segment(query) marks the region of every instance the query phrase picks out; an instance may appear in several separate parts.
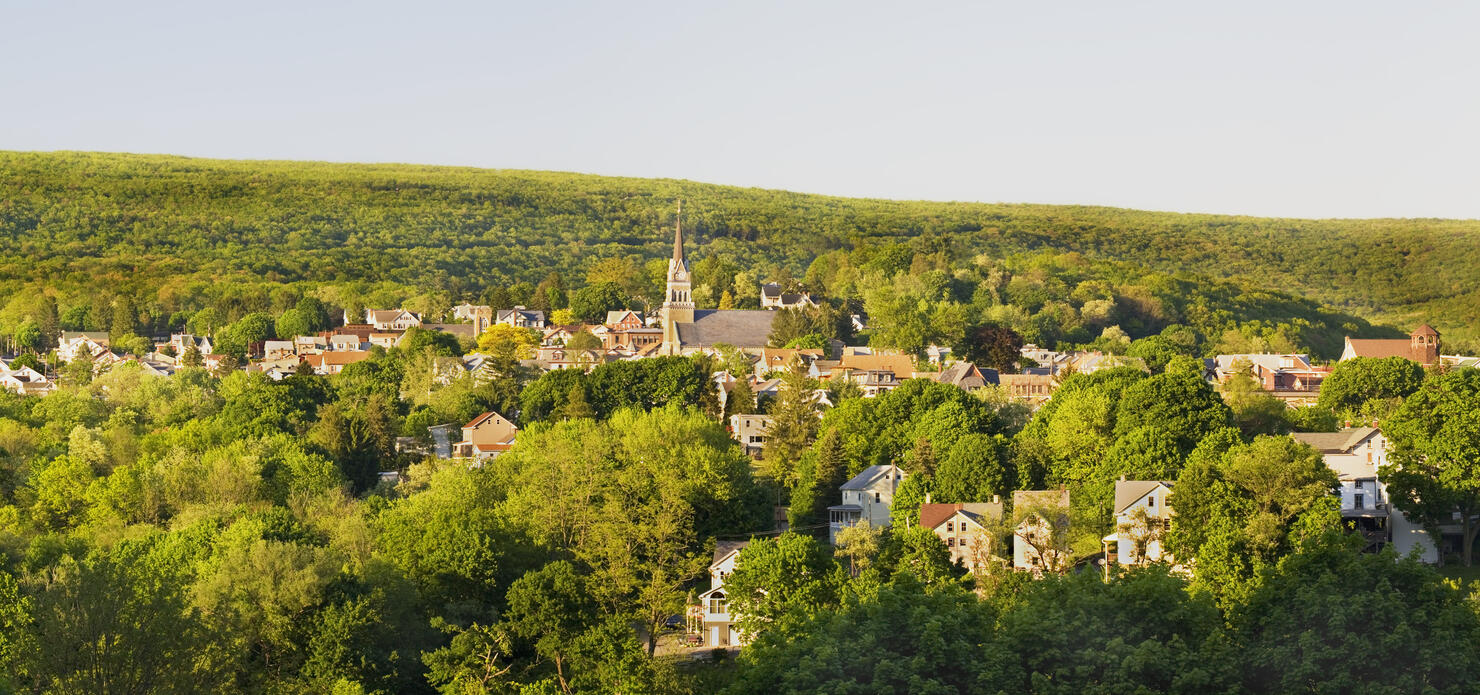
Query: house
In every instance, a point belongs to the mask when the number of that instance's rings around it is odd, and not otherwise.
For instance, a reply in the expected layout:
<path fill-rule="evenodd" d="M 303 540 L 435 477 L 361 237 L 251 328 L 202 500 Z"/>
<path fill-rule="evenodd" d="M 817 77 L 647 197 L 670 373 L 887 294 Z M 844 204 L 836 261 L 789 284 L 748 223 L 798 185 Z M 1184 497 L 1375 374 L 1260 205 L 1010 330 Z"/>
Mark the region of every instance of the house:
<path fill-rule="evenodd" d="M 1053 490 L 1017 491 L 1013 493 L 1013 511 L 1019 520 L 1013 531 L 1013 566 L 1015 570 L 1033 572 L 1036 576 L 1046 571 L 1057 572 L 1065 570 L 1068 559 L 1068 537 L 1070 494 L 1066 489 Z"/>
<path fill-rule="evenodd" d="M 990 385 L 995 385 L 999 383 L 999 377 L 996 369 L 982 370 L 970 362 L 955 362 L 935 375 L 935 381 L 956 386 L 968 392 Z"/>
<path fill-rule="evenodd" d="M 948 346 L 940 346 L 933 344 L 929 344 L 925 350 L 925 355 L 927 362 L 933 365 L 939 365 L 946 361 L 952 353 L 952 349 Z"/>
<path fill-rule="evenodd" d="M 379 332 L 402 331 L 412 327 L 418 327 L 422 324 L 419 316 L 403 309 L 378 310 L 374 309 L 367 309 L 365 313 L 365 322 Z M 353 323 L 347 311 L 344 322 L 347 326 Z"/>
<path fill-rule="evenodd" d="M 998 381 L 1010 398 L 1026 402 L 1035 408 L 1048 401 L 1057 387 L 1056 377 L 1048 372 L 1048 368 L 1028 368 L 1021 374 L 998 374 Z"/>
<path fill-rule="evenodd" d="M 609 361 L 609 357 L 605 350 L 599 349 L 575 350 L 556 345 L 554 346 L 541 346 L 536 349 L 534 361 L 540 367 L 547 370 L 574 368 L 578 368 L 588 372 L 592 369 Z"/>
<path fill-rule="evenodd" d="M 467 321 L 471 321 L 477 316 L 483 313 L 491 312 L 491 307 L 484 305 L 473 305 L 469 303 L 465 303 L 454 306 L 452 310 L 455 319 Z"/>
<path fill-rule="evenodd" d="M 246 369 L 247 372 L 260 372 L 275 381 L 280 381 L 285 378 L 295 375 L 303 359 L 297 356 L 290 356 L 282 358 L 266 360 L 249 365 Z"/>
<path fill-rule="evenodd" d="M 763 309 L 797 309 L 813 307 L 817 305 L 807 292 L 786 293 L 778 283 L 766 283 L 760 287 L 760 304 Z"/>
<path fill-rule="evenodd" d="M 514 444 L 518 428 L 513 423 L 497 413 L 490 411 L 480 415 L 462 427 L 462 439 L 453 445 L 453 452 L 455 456 L 483 461 L 495 457 L 511 448 Z"/>
<path fill-rule="evenodd" d="M 927 494 L 927 502 L 921 506 L 919 521 L 920 526 L 931 530 L 945 543 L 950 552 L 952 561 L 959 563 L 970 571 L 985 565 L 996 551 L 993 547 L 993 527 L 1001 521 L 1004 509 L 1000 497 L 994 497 L 993 502 L 947 504 L 929 503 Z"/>
<path fill-rule="evenodd" d="M 765 378 L 769 373 L 786 371 L 789 367 L 792 359 L 800 359 L 805 366 L 809 367 L 809 377 L 816 378 L 822 375 L 811 368 L 819 360 L 823 357 L 823 349 L 797 349 L 771 348 L 767 347 L 755 352 L 757 359 L 754 365 L 754 372 L 757 378 Z"/>
<path fill-rule="evenodd" d="M 1432 538 L 1421 526 L 1408 520 L 1404 514 L 1389 503 L 1385 486 L 1378 473 L 1380 467 L 1387 463 L 1386 439 L 1378 428 L 1371 427 L 1347 428 L 1335 433 L 1293 433 L 1292 437 L 1320 452 L 1328 468 L 1335 472 L 1339 481 L 1340 511 L 1343 521 L 1366 539 L 1368 549 L 1375 550 L 1390 542 L 1398 555 L 1404 555 L 1419 547 L 1423 561 L 1433 563 L 1438 562 L 1438 550 Z"/>
<path fill-rule="evenodd" d="M 1347 335 L 1340 362 L 1359 357 L 1377 358 L 1402 357 L 1426 366 L 1430 366 L 1440 363 L 1440 334 L 1428 324 L 1424 324 L 1413 331 L 1407 339 L 1354 339 Z"/>
<path fill-rule="evenodd" d="M 1102 538 L 1107 570 L 1111 565 L 1138 566 L 1171 558 L 1165 551 L 1163 542 L 1173 513 L 1168 501 L 1173 481 L 1126 480 L 1123 475 L 1115 484 L 1113 510 L 1116 525 L 1115 530 Z"/>
<path fill-rule="evenodd" d="M 766 415 L 752 414 L 737 414 L 730 417 L 729 428 L 732 436 L 742 447 L 746 454 L 754 458 L 759 458 L 763 450 L 766 439 L 766 433 L 772 422 L 773 418 Z"/>
<path fill-rule="evenodd" d="M 300 356 L 310 354 L 315 354 L 327 350 L 329 346 L 328 338 L 320 336 L 295 336 L 293 339 L 294 353 Z"/>
<path fill-rule="evenodd" d="M 683 249 L 680 208 L 680 221 L 676 223 L 673 254 L 669 261 L 666 282 L 665 298 L 660 310 L 660 323 L 662 330 L 662 340 L 659 351 L 662 355 L 685 355 L 713 349 L 715 345 L 726 344 L 743 349 L 757 349 L 767 346 L 776 312 L 768 310 L 697 310 L 693 301 L 691 292 L 692 280 Z"/>
<path fill-rule="evenodd" d="M 214 353 L 214 347 L 208 336 L 198 338 L 192 334 L 178 333 L 180 334 L 171 334 L 168 345 L 174 352 L 177 359 L 182 356 L 193 347 L 202 355 Z"/>
<path fill-rule="evenodd" d="M 1122 367 L 1130 367 L 1147 373 L 1151 372 L 1142 358 L 1116 355 L 1104 353 L 1100 351 L 1082 351 L 1071 354 L 1066 368 L 1076 373 L 1091 374 L 1101 370 Z M 1063 370 L 1051 372 L 1057 374 Z"/>
<path fill-rule="evenodd" d="M 1019 351 L 1022 358 L 1021 366 L 1049 368 L 1049 374 L 1056 374 L 1069 363 L 1071 356 L 1067 353 L 1041 348 L 1035 344 L 1030 343 L 1022 346 Z"/>
<path fill-rule="evenodd" d="M 892 354 L 848 354 L 846 350 L 841 360 L 830 372 L 828 379 L 853 381 L 861 388 L 865 397 L 875 397 L 898 387 L 903 381 L 913 377 L 914 373 L 913 359 L 908 355 Z"/>
<path fill-rule="evenodd" d="M 293 356 L 296 354 L 293 341 L 285 340 L 269 340 L 264 342 L 264 359 L 269 360 L 275 360 Z"/>
<path fill-rule="evenodd" d="M 73 332 L 63 331 L 60 336 L 59 343 L 56 353 L 63 362 L 70 362 L 80 359 L 95 359 L 110 350 L 110 340 L 108 332 Z"/>
<path fill-rule="evenodd" d="M 56 389 L 56 384 L 48 379 L 45 375 L 29 367 L 24 366 L 13 369 L 7 366 L 0 365 L 0 386 L 14 393 L 21 395 L 45 395 Z"/>
<path fill-rule="evenodd" d="M 367 340 L 356 334 L 333 334 L 328 339 L 328 346 L 329 350 L 339 352 L 343 351 L 356 352 L 367 350 L 369 344 Z"/>
<path fill-rule="evenodd" d="M 338 350 L 303 356 L 302 360 L 310 365 L 316 375 L 331 375 L 338 374 L 348 365 L 368 359 L 370 355 L 369 351 L 359 350 Z"/>
<path fill-rule="evenodd" d="M 511 309 L 501 309 L 496 312 L 495 323 L 508 325 L 518 328 L 528 328 L 543 329 L 546 324 L 546 316 L 544 310 L 530 310 L 519 304 Z"/>
<path fill-rule="evenodd" d="M 395 332 L 382 332 L 370 333 L 368 342 L 372 346 L 377 346 L 387 350 L 393 348 L 401 339 L 404 333 L 399 331 Z"/>
<path fill-rule="evenodd" d="M 1291 405 L 1302 405 L 1313 404 L 1324 380 L 1331 372 L 1331 368 L 1313 366 L 1306 354 L 1234 354 L 1218 356 L 1204 360 L 1204 373 L 1207 379 L 1218 384 L 1225 383 L 1239 373 L 1247 374 L 1257 382 L 1261 388 Z"/>
<path fill-rule="evenodd" d="M 747 641 L 736 628 L 737 617 L 730 612 L 728 596 L 724 588 L 724 581 L 734 570 L 740 553 L 749 541 L 718 540 L 709 569 L 711 588 L 698 596 L 699 624 L 695 626 L 703 637 L 705 646 L 718 647 L 743 646 Z"/>
<path fill-rule="evenodd" d="M 641 313 L 631 310 L 617 310 L 615 311 L 608 311 L 603 325 L 614 330 L 625 330 L 647 328 L 646 324 Z"/>
<path fill-rule="evenodd" d="M 841 486 L 841 504 L 829 507 L 829 542 L 835 544 L 837 533 L 864 521 L 873 526 L 887 526 L 891 524 L 890 510 L 894 493 L 907 474 L 895 464 L 870 466 Z"/>

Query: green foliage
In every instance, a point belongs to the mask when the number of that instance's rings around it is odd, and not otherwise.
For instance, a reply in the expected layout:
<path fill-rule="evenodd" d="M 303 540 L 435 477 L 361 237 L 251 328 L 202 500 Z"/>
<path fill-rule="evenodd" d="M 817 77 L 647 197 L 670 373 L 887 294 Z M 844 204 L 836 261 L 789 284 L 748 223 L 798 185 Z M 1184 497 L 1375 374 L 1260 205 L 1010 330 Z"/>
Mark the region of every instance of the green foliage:
<path fill-rule="evenodd" d="M 1438 525 L 1450 523 L 1458 513 L 1462 535 L 1462 558 L 1467 567 L 1472 565 L 1474 543 L 1480 527 L 1474 516 L 1480 512 L 1480 371 L 1466 369 L 1432 376 L 1384 424 L 1384 430 L 1391 444 L 1388 463 L 1379 472 L 1395 505 L 1424 524 L 1437 539 Z"/>
<path fill-rule="evenodd" d="M 740 616 L 739 629 L 747 635 L 780 639 L 793 632 L 811 616 L 837 604 L 843 576 L 841 568 L 834 562 L 831 549 L 811 537 L 788 532 L 774 538 L 753 539 L 738 555 L 735 571 L 724 581 L 731 611 Z"/>
<path fill-rule="evenodd" d="M 1380 418 L 1391 412 L 1401 400 L 1418 390 L 1424 379 L 1423 367 L 1412 361 L 1401 357 L 1375 358 L 1356 358 L 1339 362 L 1329 376 L 1322 382 L 1318 405 L 1349 418 Z"/>

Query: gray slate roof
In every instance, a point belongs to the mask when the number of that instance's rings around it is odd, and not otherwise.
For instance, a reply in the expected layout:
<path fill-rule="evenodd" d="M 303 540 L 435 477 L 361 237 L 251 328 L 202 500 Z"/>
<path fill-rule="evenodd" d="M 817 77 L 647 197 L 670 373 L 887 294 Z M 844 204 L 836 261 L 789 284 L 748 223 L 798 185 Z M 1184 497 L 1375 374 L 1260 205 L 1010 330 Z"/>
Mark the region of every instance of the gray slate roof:
<path fill-rule="evenodd" d="M 709 347 L 719 343 L 724 343 L 740 347 L 763 347 L 767 344 L 776 312 L 764 310 L 695 310 L 693 323 L 678 323 L 677 327 L 680 341 L 683 346 Z"/>
<path fill-rule="evenodd" d="M 867 468 L 841 486 L 839 490 L 864 490 L 871 489 L 875 482 L 887 480 L 888 476 L 897 474 L 896 483 L 904 478 L 905 473 L 896 466 L 892 465 L 875 465 Z"/>
<path fill-rule="evenodd" d="M 1294 433 L 1290 435 L 1298 441 L 1305 443 L 1323 453 L 1343 453 L 1348 452 L 1378 430 L 1371 427 L 1359 427 L 1344 430 L 1334 433 Z"/>
<path fill-rule="evenodd" d="M 742 549 L 749 544 L 749 540 L 742 541 L 724 540 L 717 540 L 715 549 L 711 565 L 717 564 L 732 552 Z"/>

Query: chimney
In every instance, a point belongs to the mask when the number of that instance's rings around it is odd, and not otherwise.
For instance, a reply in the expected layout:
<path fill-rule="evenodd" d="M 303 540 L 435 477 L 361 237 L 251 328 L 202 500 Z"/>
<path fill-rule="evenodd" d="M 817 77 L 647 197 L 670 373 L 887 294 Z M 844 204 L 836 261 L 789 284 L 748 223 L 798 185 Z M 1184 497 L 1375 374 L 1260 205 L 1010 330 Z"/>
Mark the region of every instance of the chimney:
<path fill-rule="evenodd" d="M 1127 479 L 1125 474 L 1122 474 L 1119 478 L 1120 483 L 1121 482 L 1125 482 Z"/>
<path fill-rule="evenodd" d="M 999 504 L 1001 503 L 1001 499 L 1000 495 L 994 495 L 992 501 L 993 503 L 997 503 Z"/>
<path fill-rule="evenodd" d="M 931 502 L 931 493 L 927 491 L 924 502 L 926 504 L 930 504 Z"/>

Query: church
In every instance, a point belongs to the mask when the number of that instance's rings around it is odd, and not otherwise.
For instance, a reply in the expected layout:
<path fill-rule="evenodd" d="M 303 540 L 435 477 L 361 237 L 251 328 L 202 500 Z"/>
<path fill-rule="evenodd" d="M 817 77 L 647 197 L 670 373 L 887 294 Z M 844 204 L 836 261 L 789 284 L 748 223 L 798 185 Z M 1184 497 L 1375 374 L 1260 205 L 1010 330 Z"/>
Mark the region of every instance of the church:
<path fill-rule="evenodd" d="M 766 347 L 776 313 L 768 310 L 696 310 L 691 293 L 692 278 L 684 254 L 680 207 L 675 229 L 673 254 L 668 266 L 665 297 L 660 313 L 663 336 L 659 355 L 683 355 L 711 351 L 716 344 L 725 344 L 748 350 L 757 350 Z"/>

